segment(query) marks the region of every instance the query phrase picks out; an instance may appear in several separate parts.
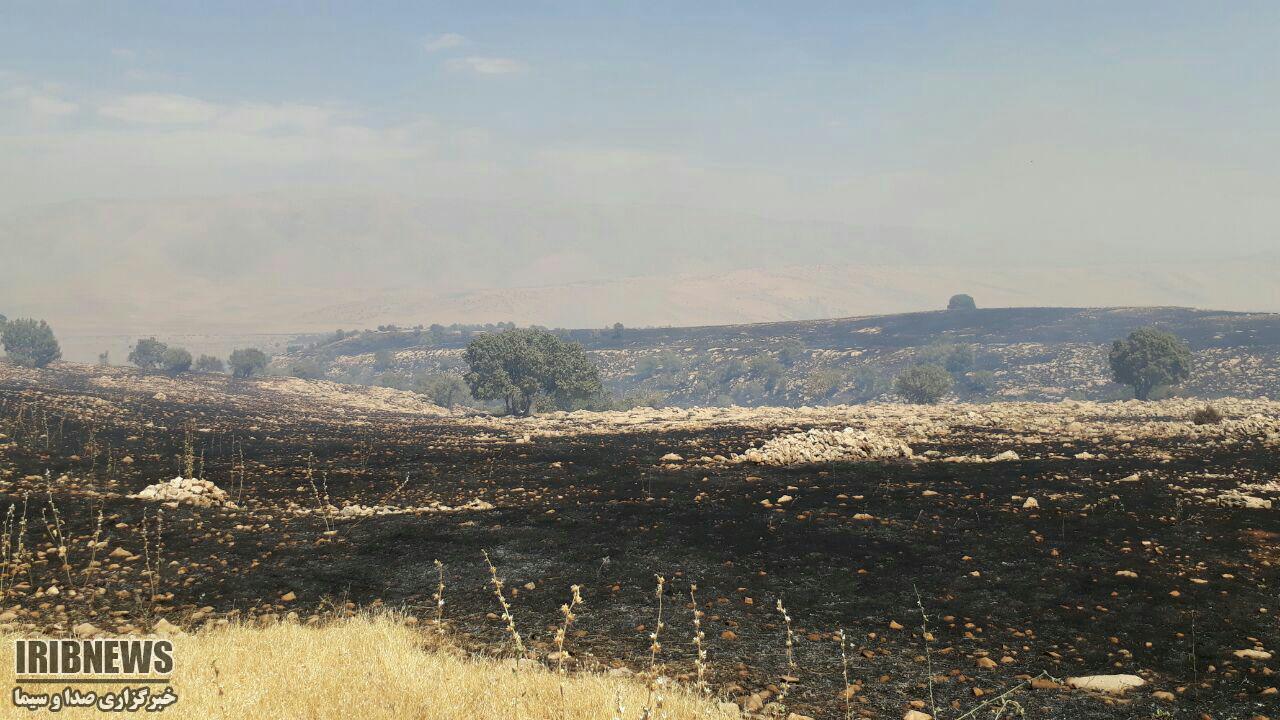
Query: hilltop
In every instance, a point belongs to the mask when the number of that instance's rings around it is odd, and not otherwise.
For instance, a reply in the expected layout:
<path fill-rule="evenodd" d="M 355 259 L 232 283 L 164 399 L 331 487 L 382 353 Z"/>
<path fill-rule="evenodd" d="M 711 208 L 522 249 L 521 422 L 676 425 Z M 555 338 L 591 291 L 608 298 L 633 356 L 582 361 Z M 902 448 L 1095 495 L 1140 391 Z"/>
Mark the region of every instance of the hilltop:
<path fill-rule="evenodd" d="M 1280 396 L 1280 315 L 1188 309 L 1123 307 L 1119 308 L 1006 308 L 925 312 L 818 320 L 671 328 L 558 330 L 565 337 L 580 343 L 600 368 L 609 391 L 632 405 L 792 405 L 850 403 L 889 399 L 891 378 L 913 363 L 937 363 L 954 372 L 957 398 L 972 401 L 1006 400 L 1115 399 L 1126 397 L 1128 390 L 1109 381 L 1106 359 L 1107 344 L 1137 328 L 1154 325 L 1173 332 L 1189 344 L 1196 358 L 1195 373 L 1178 391 L 1187 397 Z M 385 326 L 379 330 L 302 338 L 274 363 L 279 373 L 306 366 L 333 380 L 410 388 L 418 376 L 463 372 L 462 350 L 475 333 L 498 330 L 494 327 L 461 326 L 406 329 Z"/>

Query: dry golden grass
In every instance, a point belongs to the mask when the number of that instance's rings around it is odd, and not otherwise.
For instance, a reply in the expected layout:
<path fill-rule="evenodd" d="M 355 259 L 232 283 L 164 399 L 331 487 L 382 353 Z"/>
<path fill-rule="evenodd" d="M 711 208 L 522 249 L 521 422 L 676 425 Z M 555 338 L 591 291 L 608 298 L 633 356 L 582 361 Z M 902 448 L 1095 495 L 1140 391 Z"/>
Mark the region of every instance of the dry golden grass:
<path fill-rule="evenodd" d="M 517 671 L 513 662 L 471 658 L 440 644 L 431 631 L 407 627 L 390 615 L 338 620 L 318 628 L 283 623 L 267 627 L 232 626 L 175 638 L 175 670 L 172 685 L 180 700 L 157 717 L 214 719 L 303 718 L 318 720 L 390 719 L 469 720 L 510 719 L 531 720 L 608 720 L 617 717 L 617 697 L 625 708 L 624 718 L 639 718 L 648 691 L 643 681 L 592 674 L 567 676 L 562 707 L 560 681 L 555 673 L 532 661 L 522 661 Z M 663 690 L 663 714 L 672 720 L 729 718 L 713 701 L 701 700 L 684 687 L 668 687 Z M 5 717 L 33 717 L 33 713 L 15 708 L 7 697 L 0 710 Z M 12 668 L 13 643 L 7 637 L 0 641 L 6 667 Z M 62 715 L 93 716 L 96 711 L 67 709 Z M 115 686 L 79 686 L 84 690 L 115 689 Z"/>

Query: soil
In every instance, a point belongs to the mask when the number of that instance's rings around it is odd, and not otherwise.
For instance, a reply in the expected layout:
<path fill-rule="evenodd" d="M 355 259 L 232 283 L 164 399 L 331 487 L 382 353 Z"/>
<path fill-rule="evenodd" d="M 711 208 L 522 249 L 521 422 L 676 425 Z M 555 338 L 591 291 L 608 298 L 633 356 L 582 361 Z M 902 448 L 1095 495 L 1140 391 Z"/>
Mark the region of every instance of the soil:
<path fill-rule="evenodd" d="M 950 719 L 992 700 L 1009 717 L 1121 718 L 1276 715 L 1276 661 L 1235 657 L 1237 649 L 1279 650 L 1280 517 L 1275 510 L 1212 505 L 1213 492 L 1252 483 L 1259 498 L 1280 499 L 1264 485 L 1280 476 L 1280 455 L 1262 440 L 1150 436 L 1080 438 L 1038 433 L 1016 444 L 1019 460 L 985 463 L 940 461 L 949 456 L 992 456 L 1011 448 L 1009 432 L 957 411 L 944 432 L 911 441 L 917 459 L 785 467 L 661 461 L 663 455 L 729 456 L 780 434 L 766 423 L 724 423 L 655 431 L 608 424 L 526 439 L 503 423 L 370 408 L 355 414 L 318 401 L 280 402 L 268 386 L 245 382 L 233 394 L 162 392 L 90 382 L 93 370 L 0 375 L 0 511 L 26 512 L 25 548 L 52 548 L 44 522 L 55 505 L 69 549 L 66 568 L 55 552 L 7 574 L 8 629 L 64 633 L 85 620 L 105 631 L 146 631 L 161 617 L 185 627 L 229 619 L 308 617 L 369 607 L 399 607 L 429 625 L 435 614 L 436 558 L 445 563 L 445 618 L 461 642 L 482 652 L 510 652 L 482 553 L 486 550 L 505 581 L 515 620 L 534 652 L 547 653 L 571 584 L 581 585 L 584 602 L 567 646 L 580 666 L 646 668 L 658 610 L 654 575 L 665 577 L 660 660 L 672 676 L 693 673 L 691 582 L 703 609 L 711 684 L 727 701 L 790 683 L 786 709 L 818 717 L 845 717 L 839 630 L 847 632 L 852 711 L 867 717 L 900 718 L 914 700 Z M 194 472 L 229 492 L 238 509 L 152 503 L 126 496 L 184 472 L 189 458 Z M 1047 686 L 1070 675 L 1138 674 L 1148 683 L 1120 698 Z M 317 507 L 330 505 L 457 506 L 479 498 L 493 510 L 429 511 L 342 520 Z M 780 600 L 793 622 L 795 668 L 789 668 Z M 99 508 L 105 516 L 96 553 L 89 548 Z M 156 595 L 144 567 L 160 556 Z M 160 549 L 155 549 L 154 518 L 162 511 Z"/>

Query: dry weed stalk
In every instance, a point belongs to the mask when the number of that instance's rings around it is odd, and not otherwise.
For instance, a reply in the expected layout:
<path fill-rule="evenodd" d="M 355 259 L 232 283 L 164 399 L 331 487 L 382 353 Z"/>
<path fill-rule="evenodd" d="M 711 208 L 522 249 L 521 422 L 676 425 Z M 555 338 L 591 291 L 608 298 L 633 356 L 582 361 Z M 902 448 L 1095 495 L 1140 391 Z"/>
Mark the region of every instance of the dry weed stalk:
<path fill-rule="evenodd" d="M 561 720 L 567 720 L 567 708 L 565 694 L 565 666 L 566 652 L 564 647 L 567 634 L 575 619 L 574 610 L 581 603 L 580 586 L 572 584 L 570 602 L 561 606 L 560 610 L 563 617 L 563 625 L 556 630 L 554 639 L 557 647 L 557 671 L 561 703 Z"/>
<path fill-rule="evenodd" d="M 846 635 L 844 629 L 840 628 L 837 634 L 841 655 L 843 684 L 842 695 L 844 699 L 845 713 L 845 720 L 852 720 L 851 697 L 849 679 L 849 667 Z"/>
<path fill-rule="evenodd" d="M 159 589 L 161 585 L 162 529 L 163 510 L 158 510 L 155 517 L 154 546 L 147 528 L 147 512 L 144 508 L 140 531 L 142 535 L 144 554 L 144 565 L 148 577 L 149 591 L 149 602 L 153 605 L 159 594 Z"/>
<path fill-rule="evenodd" d="M 443 598 L 443 594 L 445 586 L 444 582 L 443 565 L 439 559 L 435 559 L 434 564 L 438 573 L 438 584 L 437 589 L 433 596 L 436 606 L 435 626 L 438 634 L 443 635 L 444 633 L 443 617 L 445 602 Z"/>
<path fill-rule="evenodd" d="M 48 503 L 52 513 L 53 520 L 51 523 L 43 508 L 42 511 L 42 519 L 46 527 L 46 531 L 51 539 L 60 558 L 67 580 L 67 585 L 69 589 L 74 587 L 70 566 L 68 549 L 63 531 L 61 516 L 57 509 L 52 492 L 51 485 L 47 485 L 47 492 Z M 46 483 L 48 483 L 48 475 L 46 471 Z"/>
<path fill-rule="evenodd" d="M 936 718 L 938 714 L 934 691 L 934 674 L 931 655 L 930 632 L 928 631 L 927 616 L 918 588 L 913 584 L 913 590 L 916 596 L 918 606 L 922 619 L 922 638 L 925 647 L 926 665 L 928 676 L 928 688 L 931 713 Z"/>
<path fill-rule="evenodd" d="M 656 588 L 655 595 L 657 602 L 657 616 L 654 630 L 650 634 L 650 664 L 648 672 L 648 693 L 645 706 L 642 710 L 641 719 L 648 720 L 661 710 L 663 699 L 661 692 L 662 679 L 661 674 L 662 667 L 658 662 L 658 656 L 661 650 L 660 636 L 664 625 L 663 620 L 663 609 L 665 578 L 660 575 L 656 575 Z"/>
<path fill-rule="evenodd" d="M 323 498 L 320 490 L 314 481 L 314 475 L 312 467 L 313 455 L 308 454 L 305 476 L 313 492 L 314 498 L 317 505 L 317 510 L 320 514 L 325 528 L 325 534 L 329 535 L 335 533 L 332 516 L 331 506 L 327 489 L 327 474 L 323 478 L 324 489 Z"/>
<path fill-rule="evenodd" d="M 705 698 L 708 693 L 708 688 L 706 680 L 706 664 L 707 654 L 703 644 L 705 637 L 701 622 L 704 614 L 699 608 L 696 598 L 697 584 L 691 584 L 689 593 L 693 612 L 693 639 L 695 650 L 696 683 L 695 690 L 700 698 Z M 699 709 L 700 716 L 703 710 Z"/>
<path fill-rule="evenodd" d="M 96 522 L 94 534 L 89 542 L 90 558 L 88 563 L 84 571 L 84 586 L 87 588 L 91 582 L 93 574 L 97 566 L 96 556 L 99 549 L 102 529 L 104 519 L 103 508 L 100 504 L 98 510 L 96 517 Z"/>
<path fill-rule="evenodd" d="M 516 649 L 519 654 L 517 660 L 525 653 L 525 649 L 522 638 L 517 628 L 509 605 L 503 593 L 504 581 L 498 577 L 497 571 L 486 550 L 481 550 L 489 569 L 494 592 L 502 609 L 502 618 L 506 623 L 506 627 Z"/>
<path fill-rule="evenodd" d="M 794 658 L 794 637 L 791 619 L 780 597 L 776 603 L 776 608 L 783 618 L 785 627 L 785 645 L 788 670 L 788 674 L 782 681 L 776 702 L 779 716 L 786 712 L 785 702 L 791 687 L 789 678 L 795 677 L 796 669 Z"/>

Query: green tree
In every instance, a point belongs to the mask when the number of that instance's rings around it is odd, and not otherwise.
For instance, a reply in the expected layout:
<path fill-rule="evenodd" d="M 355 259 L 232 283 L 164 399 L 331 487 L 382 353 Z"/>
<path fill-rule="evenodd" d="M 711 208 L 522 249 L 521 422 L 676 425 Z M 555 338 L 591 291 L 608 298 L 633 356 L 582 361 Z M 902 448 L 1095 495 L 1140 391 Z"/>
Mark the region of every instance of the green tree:
<path fill-rule="evenodd" d="M 618 341 L 622 340 L 624 336 L 624 325 L 620 322 L 616 322 L 612 327 L 612 339 Z"/>
<path fill-rule="evenodd" d="M 1130 334 L 1127 339 L 1114 341 L 1109 354 L 1110 367 L 1115 381 L 1133 387 L 1136 399 L 1147 400 L 1155 389 L 1176 384 L 1189 378 L 1192 366 L 1192 357 L 1188 348 L 1173 334 L 1153 328 L 1141 328 Z"/>
<path fill-rule="evenodd" d="M 934 365 L 920 365 L 908 369 L 897 377 L 894 384 L 895 391 L 909 402 L 913 403 L 930 404 L 938 402 L 951 389 L 953 381 L 951 376 L 944 368 Z"/>
<path fill-rule="evenodd" d="M 557 407 L 568 408 L 579 402 L 604 395 L 598 372 L 577 343 L 568 343 L 546 330 L 529 328 L 480 335 L 469 343 L 463 356 L 470 367 L 464 378 L 474 397 L 483 400 L 503 400 L 508 413 L 524 415 L 529 413 L 538 400 L 550 400 Z"/>
<path fill-rule="evenodd" d="M 948 306 L 948 310 L 972 310 L 976 309 L 976 303 L 972 296 L 963 293 L 954 295 L 949 299 Z"/>
<path fill-rule="evenodd" d="M 172 375 L 176 375 L 190 370 L 192 363 L 192 357 L 189 351 L 180 347 L 173 347 L 165 350 L 162 356 L 161 365 L 165 372 Z"/>
<path fill-rule="evenodd" d="M 413 390 L 428 397 L 432 403 L 451 409 L 456 403 L 464 402 L 470 395 L 468 387 L 461 377 L 451 373 L 439 373 L 428 375 L 422 375 L 416 378 L 413 386 Z"/>
<path fill-rule="evenodd" d="M 234 378 L 248 378 L 266 369 L 268 362 L 268 358 L 261 350 L 254 348 L 237 349 L 232 352 L 228 360 Z"/>
<path fill-rule="evenodd" d="M 98 355 L 98 365 L 105 367 L 110 365 L 110 354 L 109 350 L 105 350 Z"/>
<path fill-rule="evenodd" d="M 5 321 L 0 330 L 0 339 L 10 360 L 25 367 L 42 368 L 52 362 L 61 358 L 61 350 L 52 330 L 46 321 L 20 318 L 10 321 Z"/>
<path fill-rule="evenodd" d="M 131 350 L 127 358 L 129 362 L 144 370 L 152 370 L 160 367 L 164 359 L 164 355 L 168 348 L 166 344 L 153 338 L 139 339 Z"/>
<path fill-rule="evenodd" d="M 194 367 L 197 372 L 216 373 L 220 373 L 224 371 L 224 363 L 220 358 L 202 353 L 194 363 Z"/>

